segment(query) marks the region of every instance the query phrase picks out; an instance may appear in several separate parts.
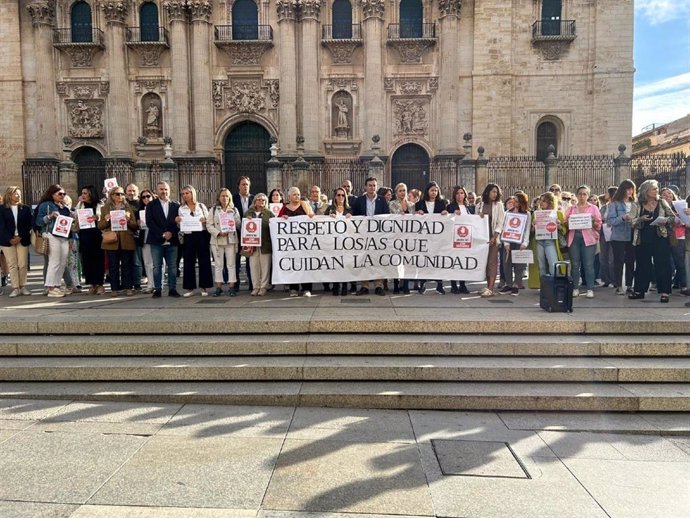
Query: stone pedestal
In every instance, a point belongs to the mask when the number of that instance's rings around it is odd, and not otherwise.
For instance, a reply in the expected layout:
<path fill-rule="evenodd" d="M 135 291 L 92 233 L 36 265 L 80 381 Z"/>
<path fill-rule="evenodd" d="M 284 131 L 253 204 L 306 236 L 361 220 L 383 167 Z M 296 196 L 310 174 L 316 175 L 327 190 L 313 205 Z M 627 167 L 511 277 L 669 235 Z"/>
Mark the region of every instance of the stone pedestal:
<path fill-rule="evenodd" d="M 484 149 L 481 145 L 478 149 L 478 157 L 475 162 L 475 176 L 474 191 L 480 196 L 486 186 L 489 182 L 488 173 L 488 160 L 484 156 Z"/>
<path fill-rule="evenodd" d="M 170 187 L 170 198 L 174 200 L 178 199 L 179 185 L 177 164 L 171 160 L 167 159 L 160 163 L 161 171 L 160 180 L 168 183 Z"/>
<path fill-rule="evenodd" d="M 155 191 L 155 186 L 151 186 L 150 168 L 149 163 L 141 161 L 137 161 L 134 165 L 134 182 L 141 190 L 145 188 L 150 188 Z"/>
<path fill-rule="evenodd" d="M 273 157 L 266 163 L 266 170 L 267 196 L 271 190 L 276 189 L 283 189 L 282 182 L 282 164 L 277 158 Z"/>
<path fill-rule="evenodd" d="M 75 207 L 77 203 L 77 200 L 80 194 L 79 190 L 81 186 L 78 185 L 78 175 L 77 173 L 78 169 L 77 164 L 70 160 L 60 162 L 59 166 L 59 172 L 60 184 L 68 195 L 72 198 L 72 206 Z"/>
<path fill-rule="evenodd" d="M 626 146 L 622 144 L 618 146 L 619 154 L 614 160 L 615 176 L 615 180 L 618 185 L 624 180 L 631 178 L 631 171 L 630 166 L 631 158 L 625 155 Z M 690 192 L 686 190 L 685 192 Z"/>
<path fill-rule="evenodd" d="M 544 177 L 545 190 L 548 190 L 549 186 L 556 182 L 556 180 L 558 173 L 558 166 L 560 159 L 555 156 L 555 146 L 549 146 L 548 150 L 548 154 L 545 160 L 545 179 Z"/>

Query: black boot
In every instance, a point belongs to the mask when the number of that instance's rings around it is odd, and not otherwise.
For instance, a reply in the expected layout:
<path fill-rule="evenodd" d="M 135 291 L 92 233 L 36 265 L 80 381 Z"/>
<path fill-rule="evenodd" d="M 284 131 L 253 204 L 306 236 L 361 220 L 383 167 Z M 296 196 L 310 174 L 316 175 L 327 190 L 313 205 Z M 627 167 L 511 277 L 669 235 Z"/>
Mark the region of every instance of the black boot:
<path fill-rule="evenodd" d="M 469 294 L 469 291 L 467 287 L 466 286 L 465 281 L 460 281 L 458 290 L 460 294 Z"/>

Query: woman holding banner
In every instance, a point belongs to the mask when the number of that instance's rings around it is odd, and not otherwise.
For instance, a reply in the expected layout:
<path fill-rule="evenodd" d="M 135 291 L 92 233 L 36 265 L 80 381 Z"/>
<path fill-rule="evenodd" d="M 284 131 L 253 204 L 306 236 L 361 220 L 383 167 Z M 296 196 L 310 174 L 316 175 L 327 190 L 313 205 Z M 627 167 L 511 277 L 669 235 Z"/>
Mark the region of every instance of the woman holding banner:
<path fill-rule="evenodd" d="M 56 223 L 61 216 L 70 217 L 70 211 L 64 204 L 65 191 L 59 184 L 49 186 L 39 203 L 36 214 L 35 222 L 41 229 L 41 234 L 48 242 L 48 260 L 45 281 L 48 297 L 64 297 L 65 293 L 60 288 L 62 277 L 67 264 L 69 249 L 69 228 L 67 234 L 55 235 L 59 232 L 53 233 Z"/>
<path fill-rule="evenodd" d="M 210 235 L 210 244 L 214 262 L 214 279 L 216 286 L 214 297 L 223 296 L 223 269 L 225 264 L 228 274 L 228 296 L 232 297 L 236 296 L 236 281 L 235 259 L 238 249 L 238 235 L 236 230 L 239 226 L 241 221 L 239 213 L 234 206 L 231 193 L 228 188 L 221 188 L 217 196 L 217 202 L 210 211 L 205 227 Z M 258 284 L 254 284 L 255 289 Z"/>
<path fill-rule="evenodd" d="M 190 185 L 186 185 L 181 190 L 182 201 L 176 221 L 180 227 L 180 234 L 184 236 L 183 261 L 184 259 L 183 288 L 186 290 L 183 297 L 192 297 L 197 286 L 195 265 L 198 263 L 199 273 L 199 286 L 201 290 L 201 296 L 208 296 L 207 289 L 213 287 L 213 280 L 210 255 L 210 235 L 206 228 L 208 214 L 208 210 L 204 204 L 197 201 L 197 191 Z"/>
<path fill-rule="evenodd" d="M 313 216 L 313 212 L 309 204 L 302 200 L 299 188 L 292 186 L 287 192 L 288 201 L 287 202 L 280 211 L 279 216 L 285 218 L 308 215 L 309 216 Z M 307 297 L 311 297 L 312 283 L 302 283 L 301 286 L 303 296 Z M 290 284 L 290 297 L 297 297 L 299 294 L 300 285 L 296 284 Z"/>
<path fill-rule="evenodd" d="M 270 219 L 275 216 L 268 208 L 268 198 L 264 193 L 260 193 L 254 196 L 252 205 L 249 211 L 245 214 L 245 218 L 261 219 L 261 245 L 254 248 L 253 253 L 249 256 L 249 260 L 253 287 L 252 296 L 262 296 L 266 295 L 270 283 L 271 273 L 272 245 L 270 231 Z"/>
<path fill-rule="evenodd" d="M 124 288 L 126 296 L 133 296 L 134 264 L 134 252 L 136 248 L 136 244 L 133 231 L 138 228 L 135 215 L 135 209 L 126 202 L 124 188 L 115 186 L 110 193 L 108 199 L 101 209 L 101 214 L 97 227 L 102 231 L 112 231 L 114 240 L 107 240 L 105 234 L 100 247 L 107 253 L 112 297 L 117 297 Z"/>
<path fill-rule="evenodd" d="M 433 181 L 428 183 L 425 188 L 423 196 L 415 205 L 415 211 L 417 215 L 432 214 L 438 214 L 447 215 L 448 211 L 446 210 L 447 202 L 441 194 L 439 185 Z M 442 281 L 437 281 L 436 291 L 441 295 L 445 294 Z M 425 284 L 426 280 L 421 280 L 418 289 L 419 294 L 423 295 L 425 291 Z"/>
<path fill-rule="evenodd" d="M 567 240 L 572 264 L 572 272 L 574 284 L 573 297 L 579 296 L 580 274 L 582 265 L 584 268 L 584 281 L 587 298 L 594 298 L 593 288 L 595 279 L 594 262 L 602 221 L 599 209 L 588 201 L 590 190 L 588 186 L 582 185 L 576 190 L 577 204 L 569 206 L 564 214 L 569 228 Z"/>
<path fill-rule="evenodd" d="M 349 204 L 348 200 L 347 193 L 342 187 L 337 187 L 333 193 L 333 203 L 326 208 L 324 214 L 334 217 L 348 217 L 352 215 L 352 209 Z M 333 296 L 346 296 L 348 293 L 347 282 L 341 283 L 333 283 L 332 290 Z M 395 281 L 397 287 L 397 278 Z"/>
<path fill-rule="evenodd" d="M 390 214 L 414 214 L 415 210 L 415 204 L 410 202 L 408 199 L 407 185 L 403 183 L 398 183 L 395 188 L 395 198 L 389 204 L 389 208 Z M 393 279 L 394 286 L 393 293 L 398 295 L 401 291 L 406 295 L 410 293 L 409 286 L 409 279 Z"/>
<path fill-rule="evenodd" d="M 447 212 L 458 216 L 461 215 L 474 214 L 475 205 L 470 206 L 468 203 L 468 197 L 466 189 L 461 186 L 456 186 L 453 191 L 452 200 L 447 207 Z M 451 294 L 469 294 L 469 291 L 466 286 L 465 281 L 456 281 L 454 279 L 451 283 Z"/>
<path fill-rule="evenodd" d="M 505 213 L 503 205 L 501 201 L 502 195 L 500 188 L 497 184 L 489 183 L 485 188 L 482 194 L 481 199 L 477 204 L 474 213 L 483 218 L 488 217 L 489 237 L 489 251 L 487 263 L 486 274 L 487 287 L 480 294 L 483 298 L 495 296 L 494 287 L 498 271 L 499 237 L 503 229 Z"/>

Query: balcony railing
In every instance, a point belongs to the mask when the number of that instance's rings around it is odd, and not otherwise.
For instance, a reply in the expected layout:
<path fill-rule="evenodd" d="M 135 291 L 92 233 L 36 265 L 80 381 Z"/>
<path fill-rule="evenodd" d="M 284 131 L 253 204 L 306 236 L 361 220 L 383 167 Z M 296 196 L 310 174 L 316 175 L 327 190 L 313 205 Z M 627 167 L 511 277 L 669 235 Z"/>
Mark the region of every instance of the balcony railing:
<path fill-rule="evenodd" d="M 164 27 L 149 26 L 151 27 L 144 26 L 142 27 L 128 27 L 126 30 L 126 43 L 156 43 L 169 45 L 168 32 Z"/>
<path fill-rule="evenodd" d="M 354 24 L 352 25 L 322 25 L 322 40 L 362 40 L 361 31 L 361 24 Z"/>
<path fill-rule="evenodd" d="M 399 24 L 389 24 L 388 29 L 388 40 L 409 39 L 436 39 L 435 28 L 435 23 L 404 22 Z"/>
<path fill-rule="evenodd" d="M 532 40 L 539 40 L 556 39 L 571 40 L 576 38 L 576 24 L 575 20 L 538 20 L 532 26 Z"/>
<path fill-rule="evenodd" d="M 251 41 L 264 41 L 271 42 L 273 39 L 272 27 L 269 25 L 223 25 L 219 26 L 215 26 L 214 35 L 216 42 Z"/>
<path fill-rule="evenodd" d="M 93 28 L 88 27 L 84 28 L 58 28 L 53 30 L 53 45 L 76 45 L 83 44 L 97 46 L 104 46 L 104 32 L 97 28 Z"/>

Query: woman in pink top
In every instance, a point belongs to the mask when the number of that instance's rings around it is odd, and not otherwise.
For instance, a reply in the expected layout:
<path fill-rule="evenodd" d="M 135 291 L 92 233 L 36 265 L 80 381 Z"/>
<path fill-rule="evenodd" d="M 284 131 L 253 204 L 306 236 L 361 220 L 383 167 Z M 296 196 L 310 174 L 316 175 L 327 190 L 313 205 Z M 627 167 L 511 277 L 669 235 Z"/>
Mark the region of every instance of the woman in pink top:
<path fill-rule="evenodd" d="M 584 284 L 586 288 L 586 298 L 593 298 L 594 273 L 594 262 L 602 221 L 599 209 L 587 201 L 591 192 L 588 186 L 582 185 L 577 190 L 577 204 L 566 208 L 565 218 L 569 228 L 567 242 L 570 252 L 570 257 L 572 264 L 572 272 L 575 289 L 572 296 L 579 296 L 580 275 L 581 267 L 584 266 Z M 582 223 L 590 226 L 583 228 Z"/>

